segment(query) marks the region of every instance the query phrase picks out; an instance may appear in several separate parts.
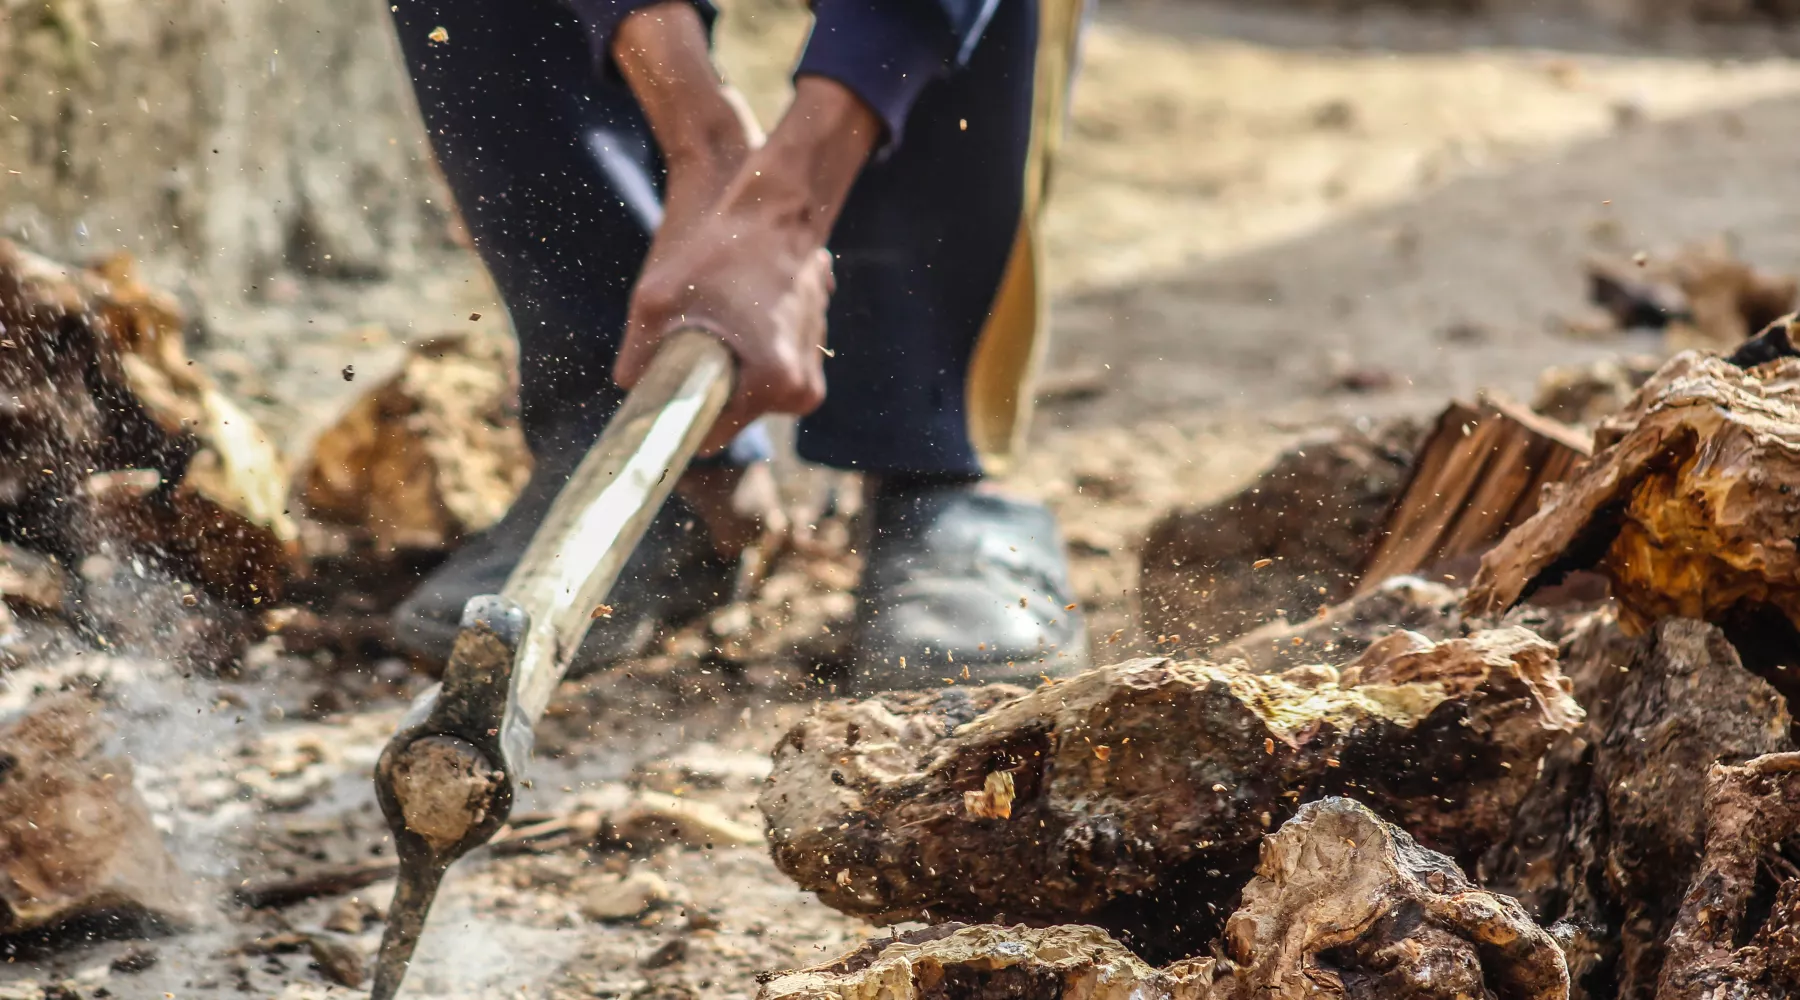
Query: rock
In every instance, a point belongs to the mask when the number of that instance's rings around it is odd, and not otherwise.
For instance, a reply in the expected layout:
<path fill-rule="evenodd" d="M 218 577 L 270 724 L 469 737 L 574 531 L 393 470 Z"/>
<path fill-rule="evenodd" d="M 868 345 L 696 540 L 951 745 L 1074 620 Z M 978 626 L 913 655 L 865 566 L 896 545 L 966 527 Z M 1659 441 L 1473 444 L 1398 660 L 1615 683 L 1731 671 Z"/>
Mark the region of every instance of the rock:
<path fill-rule="evenodd" d="M 1142 548 L 1142 625 L 1149 634 L 1162 637 L 1176 648 L 1198 648 L 1247 632 L 1260 624 L 1285 616 L 1302 619 L 1349 596 L 1407 473 L 1422 428 L 1400 421 L 1368 431 L 1350 428 L 1291 449 L 1249 487 L 1212 506 L 1170 511 L 1151 526 Z"/>
<path fill-rule="evenodd" d="M 518 419 L 517 391 L 506 355 L 493 340 L 469 335 L 443 337 L 414 347 L 395 373 L 378 381 L 312 442 L 299 462 L 296 491 L 309 518 L 349 531 L 351 547 L 386 556 L 400 550 L 441 550 L 499 520 L 530 476 L 531 460 Z"/>
<path fill-rule="evenodd" d="M 1790 497 L 1800 482 L 1800 358 L 1780 358 L 1746 371 L 1718 358 L 1688 352 L 1671 359 L 1639 392 L 1627 409 L 1604 422 L 1596 433 L 1596 454 L 1588 466 L 1566 482 L 1551 487 L 1539 511 L 1485 556 L 1464 606 L 1471 614 L 1492 615 L 1574 570 L 1592 568 L 1608 577 L 1626 629 L 1639 633 L 1661 617 L 1678 616 L 1753 627 L 1771 619 L 1789 631 L 1800 626 L 1800 551 L 1791 541 L 1800 535 L 1800 507 Z"/>
<path fill-rule="evenodd" d="M 1208 1000 L 1215 962 L 1202 958 L 1161 969 L 1152 968 L 1100 929 L 1092 926 L 1008 927 L 943 924 L 889 938 L 877 938 L 834 962 L 772 977 L 758 992 L 757 1000 L 1032 1000 Z"/>
<path fill-rule="evenodd" d="M 130 948 L 112 960 L 108 967 L 112 972 L 124 974 L 137 974 L 148 970 L 158 964 L 159 956 L 155 950 L 141 946 Z"/>
<path fill-rule="evenodd" d="M 354 944 L 327 933 L 307 934 L 307 946 L 314 963 L 326 978 L 342 986 L 353 988 L 360 987 L 366 978 L 366 959 Z"/>
<path fill-rule="evenodd" d="M 682 962 L 687 958 L 688 946 L 686 938 L 676 937 L 666 941 L 640 960 L 639 967 L 648 970 L 662 969 Z"/>
<path fill-rule="evenodd" d="M 121 920 L 122 926 L 183 925 L 195 914 L 188 886 L 134 787 L 130 761 L 106 753 L 107 732 L 97 701 L 78 695 L 56 695 L 38 701 L 27 714 L 0 729 L 0 935 L 57 925 L 76 918 L 106 917 Z"/>
<path fill-rule="evenodd" d="M 1476 888 L 1448 857 L 1420 847 L 1409 835 L 1351 799 L 1329 798 L 1305 805 L 1264 843 L 1254 879 L 1243 890 L 1243 905 L 1227 922 L 1226 943 L 1237 968 L 1214 992 L 1216 998 L 1383 997 L 1436 998 L 1494 997 L 1539 1000 L 1563 1000 L 1568 994 L 1568 976 L 1561 951 L 1550 935 L 1531 921 L 1517 901 Z"/>
<path fill-rule="evenodd" d="M 833 908 L 881 923 L 918 919 L 1021 919 L 1029 923 L 1091 922 L 1114 932 L 1141 954 L 1172 957 L 1195 952 L 1215 933 L 1252 867 L 1259 840 L 1308 798 L 1352 793 L 1401 821 L 1428 843 L 1472 860 L 1506 829 L 1554 736 L 1574 729 L 1582 716 L 1556 669 L 1554 648 L 1516 627 L 1435 644 L 1402 633 L 1382 642 L 1343 672 L 1320 666 L 1271 676 L 1209 663 L 1139 660 L 1103 667 L 1023 695 L 1002 685 L 826 703 L 788 733 L 775 752 L 775 770 L 760 799 L 778 867 Z M 990 808 L 993 773 L 1010 774 L 1013 794 L 1006 810 Z"/>
<path fill-rule="evenodd" d="M 350 935 L 361 934 L 371 923 L 381 919 L 381 911 L 372 904 L 358 897 L 349 897 L 339 901 L 321 924 L 324 930 Z"/>
<path fill-rule="evenodd" d="M 652 872 L 639 870 L 627 876 L 604 876 L 583 889 L 579 904 L 580 912 L 586 919 L 603 922 L 634 920 L 671 899 L 671 890 L 662 878 Z"/>

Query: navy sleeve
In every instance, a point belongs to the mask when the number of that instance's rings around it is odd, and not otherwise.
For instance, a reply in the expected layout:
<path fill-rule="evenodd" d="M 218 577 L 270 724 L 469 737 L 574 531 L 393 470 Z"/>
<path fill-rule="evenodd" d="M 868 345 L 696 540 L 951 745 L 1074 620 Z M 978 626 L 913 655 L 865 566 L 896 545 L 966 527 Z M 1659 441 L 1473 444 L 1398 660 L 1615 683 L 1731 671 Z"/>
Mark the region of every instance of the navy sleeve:
<path fill-rule="evenodd" d="M 596 65 L 608 74 L 616 77 L 617 71 L 611 57 L 611 43 L 619 24 L 632 12 L 661 0 L 564 0 L 565 5 L 572 10 L 587 34 Z M 689 0 L 699 13 L 709 33 L 717 17 L 717 10 L 711 0 Z"/>
<path fill-rule="evenodd" d="M 899 144 L 908 113 L 927 83 L 945 74 L 965 56 L 964 45 L 943 8 L 920 0 L 815 0 L 813 28 L 795 75 L 816 75 L 833 79 L 853 92 L 877 114 L 887 128 L 883 152 Z"/>

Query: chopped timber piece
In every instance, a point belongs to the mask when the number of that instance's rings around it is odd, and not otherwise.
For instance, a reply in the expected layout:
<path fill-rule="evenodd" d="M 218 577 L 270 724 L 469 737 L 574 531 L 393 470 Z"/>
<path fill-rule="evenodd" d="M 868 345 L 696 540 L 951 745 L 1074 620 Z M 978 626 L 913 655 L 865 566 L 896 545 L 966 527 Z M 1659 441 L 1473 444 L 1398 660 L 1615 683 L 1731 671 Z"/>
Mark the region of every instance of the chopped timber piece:
<path fill-rule="evenodd" d="M 1678 616 L 1728 623 L 1771 617 L 1800 627 L 1800 505 L 1791 496 L 1800 482 L 1800 359 L 1783 358 L 1747 371 L 1719 358 L 1688 352 L 1671 359 L 1642 389 L 1627 410 L 1605 421 L 1596 435 L 1597 455 L 1577 475 L 1550 490 L 1540 510 L 1486 555 L 1464 606 L 1472 614 L 1493 615 L 1573 570 L 1593 568 L 1609 578 L 1627 629 L 1639 632 L 1661 617 Z"/>
<path fill-rule="evenodd" d="M 1519 896 L 1540 920 L 1586 928 L 1596 950 L 1595 965 L 1608 969 L 1609 980 L 1583 994 L 1649 1000 L 1664 962 L 1663 942 L 1701 851 L 1707 822 L 1705 773 L 1709 766 L 1791 748 L 1791 716 L 1777 690 L 1742 666 L 1734 649 L 1717 627 L 1693 620 L 1668 619 L 1640 638 L 1628 639 L 1601 618 L 1591 632 L 1575 640 L 1567 661 L 1577 696 L 1591 711 L 1575 739 L 1547 754 L 1543 776 L 1524 802 L 1511 839 L 1483 860 L 1484 885 Z"/>
<path fill-rule="evenodd" d="M 72 919 L 110 917 L 140 924 L 181 925 L 194 917 L 187 886 L 133 784 L 130 760 L 106 753 L 107 729 L 98 717 L 99 703 L 84 696 L 65 694 L 39 700 L 25 716 L 0 729 L 0 935 L 57 925 Z"/>
<path fill-rule="evenodd" d="M 1255 876 L 1243 890 L 1243 905 L 1227 922 L 1226 940 L 1235 968 L 1214 987 L 1213 999 L 1397 997 L 1438 1000 L 1491 997 L 1507 1000 L 1564 1000 L 1569 994 L 1569 975 L 1558 943 L 1531 920 L 1516 900 L 1474 887 L 1450 858 L 1421 847 L 1405 831 L 1382 820 L 1362 804 L 1346 798 L 1329 798 L 1305 805 L 1263 844 Z"/>
<path fill-rule="evenodd" d="M 1800 837 L 1800 752 L 1760 756 L 1739 766 L 1714 764 L 1707 778 L 1705 847 L 1667 939 L 1667 953 L 1655 1000 L 1775 1000 L 1800 993 L 1800 867 L 1796 866 L 1796 847 Z"/>
<path fill-rule="evenodd" d="M 1411 475 L 1386 520 L 1380 540 L 1362 568 L 1359 590 L 1365 592 L 1394 576 L 1419 573 L 1479 555 L 1537 509 L 1544 486 L 1567 477 L 1590 454 L 1586 435 L 1506 401 L 1486 397 L 1474 406 L 1455 402 L 1445 410 L 1414 460 Z"/>
<path fill-rule="evenodd" d="M 136 280 L 128 257 L 117 255 L 87 268 L 65 268 L 0 240 L 0 521 L 16 539 L 37 540 L 67 556 L 88 552 L 108 540 L 126 543 L 237 604 L 263 603 L 278 595 L 291 567 L 298 532 L 286 512 L 289 475 L 271 440 L 183 353 L 183 319 L 175 302 Z M 125 469 L 148 473 L 147 487 L 119 493 L 109 475 Z"/>
<path fill-rule="evenodd" d="M 1216 931 L 1250 869 L 1260 838 L 1309 797 L 1355 793 L 1434 846 L 1471 859 L 1504 834 L 1555 735 L 1574 730 L 1582 716 L 1556 668 L 1554 648 L 1523 629 L 1508 628 L 1435 644 L 1400 632 L 1377 644 L 1344 672 L 1321 666 L 1262 676 L 1233 665 L 1146 659 L 1099 668 L 1021 696 L 1001 686 L 911 693 L 824 704 L 785 736 L 760 800 L 778 867 L 836 909 L 881 922 L 931 918 L 1095 923 L 1117 933 L 1141 953 L 1166 957 L 1190 954 Z M 995 773 L 1012 776 L 1009 809 L 970 809 L 971 792 L 988 804 Z"/>
<path fill-rule="evenodd" d="M 1215 961 L 1205 958 L 1177 963 L 1165 969 L 1152 968 L 1098 928 L 1089 926 L 1057 926 L 1039 929 L 949 923 L 872 941 L 832 963 L 776 975 L 763 985 L 756 1000 L 1210 1000 Z"/>
<path fill-rule="evenodd" d="M 1345 428 L 1330 438 L 1303 443 L 1288 451 L 1252 484 L 1230 498 L 1208 507 L 1172 510 L 1150 527 L 1142 549 L 1141 618 L 1146 633 L 1166 639 L 1166 648 L 1198 648 L 1248 632 L 1263 623 L 1285 617 L 1301 619 L 1348 597 L 1404 478 L 1420 433 L 1414 423 L 1398 422 L 1369 431 Z"/>
<path fill-rule="evenodd" d="M 518 421 L 516 395 L 504 354 L 473 335 L 441 338 L 413 348 L 397 372 L 354 401 L 346 412 L 314 441 L 297 477 L 298 491 L 311 519 L 352 529 L 352 542 L 384 555 L 403 549 L 440 550 L 500 519 L 530 475 L 531 459 Z"/>

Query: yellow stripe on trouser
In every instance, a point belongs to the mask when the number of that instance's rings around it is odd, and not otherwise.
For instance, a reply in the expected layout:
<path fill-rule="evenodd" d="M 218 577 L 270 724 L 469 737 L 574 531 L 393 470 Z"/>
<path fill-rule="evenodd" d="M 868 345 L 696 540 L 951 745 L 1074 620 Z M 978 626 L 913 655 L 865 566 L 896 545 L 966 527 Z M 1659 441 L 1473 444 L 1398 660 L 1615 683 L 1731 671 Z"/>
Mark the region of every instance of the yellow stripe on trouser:
<path fill-rule="evenodd" d="M 1040 0 L 1039 33 L 1031 133 L 1024 176 L 1024 200 L 1019 228 L 1000 286 L 973 353 L 967 378 L 966 405 L 971 439 L 989 473 L 1005 472 L 1022 446 L 1033 408 L 1033 385 L 1047 345 L 1047 291 L 1042 280 L 1041 216 L 1052 162 L 1060 141 L 1086 0 Z"/>

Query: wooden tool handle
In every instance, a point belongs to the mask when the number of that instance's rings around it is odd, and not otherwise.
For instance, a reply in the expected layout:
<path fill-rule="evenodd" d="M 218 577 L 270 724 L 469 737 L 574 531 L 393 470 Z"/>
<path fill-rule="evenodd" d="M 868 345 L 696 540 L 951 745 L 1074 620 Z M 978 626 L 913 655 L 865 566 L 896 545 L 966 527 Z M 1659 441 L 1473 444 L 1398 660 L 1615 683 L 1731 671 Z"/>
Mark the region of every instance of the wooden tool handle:
<path fill-rule="evenodd" d="M 732 394 L 735 370 L 733 354 L 718 338 L 701 330 L 683 329 L 666 338 L 650 366 L 558 496 L 501 595 L 527 611 L 531 625 L 513 673 L 510 701 L 516 714 L 534 723 L 540 718 L 591 624 L 593 615 Z"/>

